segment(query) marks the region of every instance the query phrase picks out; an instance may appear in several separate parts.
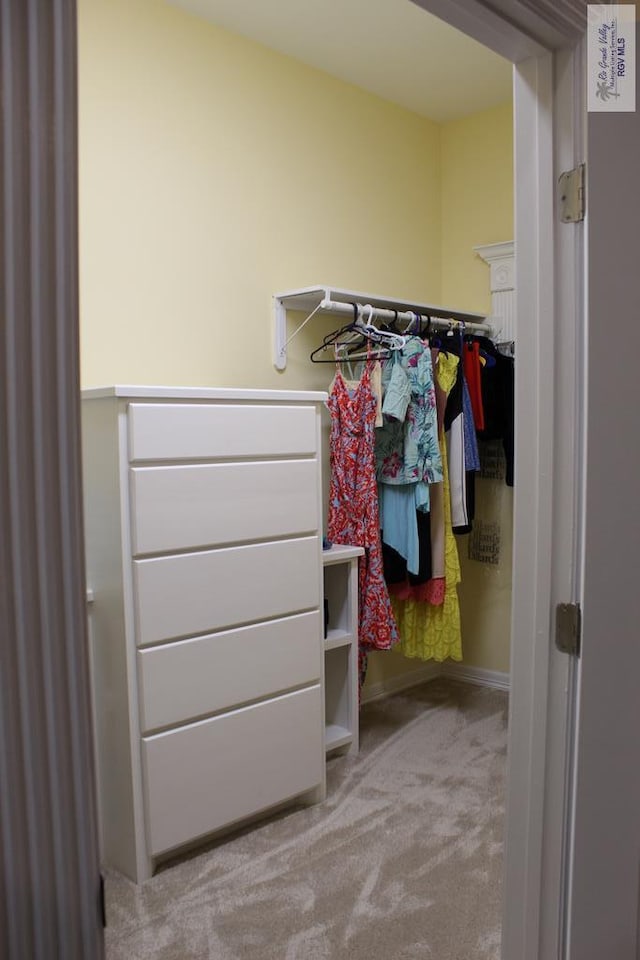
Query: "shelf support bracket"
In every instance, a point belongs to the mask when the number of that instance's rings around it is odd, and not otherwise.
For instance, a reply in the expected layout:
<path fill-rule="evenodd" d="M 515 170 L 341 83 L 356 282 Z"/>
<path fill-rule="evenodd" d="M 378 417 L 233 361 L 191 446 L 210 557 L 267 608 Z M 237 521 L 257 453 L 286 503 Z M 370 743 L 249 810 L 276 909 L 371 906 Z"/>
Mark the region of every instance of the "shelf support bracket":
<path fill-rule="evenodd" d="M 276 369 L 281 371 L 286 368 L 287 359 L 286 338 L 286 308 L 282 299 L 274 295 L 273 300 L 274 345 L 274 351 L 273 362 Z"/>
<path fill-rule="evenodd" d="M 273 296 L 274 328 L 274 365 L 277 370 L 285 370 L 287 363 L 287 346 L 317 312 L 325 307 L 325 299 L 321 300 L 314 309 L 287 339 L 287 329 L 286 325 L 287 309 L 282 297 Z"/>

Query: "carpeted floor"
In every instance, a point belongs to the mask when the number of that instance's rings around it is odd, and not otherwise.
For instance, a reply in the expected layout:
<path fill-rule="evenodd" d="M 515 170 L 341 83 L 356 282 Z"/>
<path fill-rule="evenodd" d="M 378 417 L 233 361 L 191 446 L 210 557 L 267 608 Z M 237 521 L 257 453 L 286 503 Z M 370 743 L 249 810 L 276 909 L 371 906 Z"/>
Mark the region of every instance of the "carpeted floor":
<path fill-rule="evenodd" d="M 328 798 L 323 804 L 290 812 L 173 864 L 139 888 L 114 873 L 107 874 L 107 960 L 382 960 L 499 960 L 507 694 L 442 678 L 362 708 L 361 715 L 361 752 L 357 758 L 336 757 L 328 763 Z"/>

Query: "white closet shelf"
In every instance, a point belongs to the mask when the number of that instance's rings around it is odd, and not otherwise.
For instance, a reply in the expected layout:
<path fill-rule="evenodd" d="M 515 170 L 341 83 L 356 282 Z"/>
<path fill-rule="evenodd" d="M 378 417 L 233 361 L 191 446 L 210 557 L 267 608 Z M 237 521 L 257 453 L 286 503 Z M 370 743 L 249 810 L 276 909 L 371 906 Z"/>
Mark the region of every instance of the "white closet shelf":
<path fill-rule="evenodd" d="M 364 548 L 359 546 L 333 544 L 329 549 L 323 550 L 322 557 L 323 566 L 344 562 L 352 558 L 360 556 L 364 554 Z"/>
<path fill-rule="evenodd" d="M 325 651 L 327 651 L 341 647 L 350 645 L 354 639 L 353 634 L 349 631 L 338 629 L 329 629 L 324 644 Z"/>
<path fill-rule="evenodd" d="M 323 567 L 345 563 L 364 554 L 364 548 L 359 546 L 334 544 L 322 553 Z M 324 643 L 325 652 L 342 647 L 349 647 L 354 641 L 354 635 L 352 630 L 341 627 L 329 627 Z"/>
<path fill-rule="evenodd" d="M 348 747 L 349 752 L 357 753 L 359 744 L 358 719 L 358 557 L 364 554 L 364 548 L 356 545 L 333 544 L 329 549 L 322 551 L 323 581 L 328 628 L 324 640 L 325 734 L 325 746 L 327 751 Z"/>
<path fill-rule="evenodd" d="M 331 724 L 326 727 L 325 732 L 325 747 L 326 751 L 336 749 L 351 744 L 353 740 L 353 733 L 345 727 L 335 724 Z"/>
<path fill-rule="evenodd" d="M 287 311 L 298 311 L 307 313 L 307 320 L 318 311 L 329 316 L 344 316 L 345 307 L 351 307 L 352 303 L 367 304 L 377 310 L 404 313 L 408 312 L 437 318 L 458 320 L 467 323 L 478 324 L 489 333 L 491 329 L 490 324 L 485 324 L 486 314 L 463 311 L 445 306 L 415 301 L 404 300 L 334 287 L 330 285 L 318 285 L 274 294 L 273 300 L 274 320 L 274 366 L 280 370 L 285 369 L 287 361 L 287 344 L 302 327 L 306 321 L 287 338 Z"/>

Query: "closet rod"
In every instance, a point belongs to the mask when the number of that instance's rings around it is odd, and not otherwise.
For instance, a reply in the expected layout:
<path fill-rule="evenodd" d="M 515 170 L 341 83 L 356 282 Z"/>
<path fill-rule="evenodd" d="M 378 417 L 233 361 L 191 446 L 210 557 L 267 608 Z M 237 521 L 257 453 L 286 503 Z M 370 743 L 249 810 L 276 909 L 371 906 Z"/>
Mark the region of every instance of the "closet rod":
<path fill-rule="evenodd" d="M 389 322 L 397 319 L 408 326 L 414 316 L 432 319 L 434 327 L 461 327 L 463 322 L 470 333 L 485 333 L 489 336 L 494 336 L 486 314 L 461 311 L 442 306 L 394 299 L 357 291 L 342 289 L 327 285 L 319 285 L 280 293 L 273 295 L 273 325 L 274 365 L 277 370 L 284 370 L 287 364 L 287 346 L 315 315 L 353 316 L 353 304 L 367 305 L 367 320 L 371 309 L 370 317 Z M 287 337 L 287 314 L 289 310 L 305 313 L 305 320 Z"/>
<path fill-rule="evenodd" d="M 493 331 L 491 324 L 465 320 L 452 311 L 443 312 L 439 317 L 434 311 L 427 314 L 419 314 L 414 311 L 398 311 L 380 307 L 372 307 L 367 304 L 360 304 L 360 314 L 366 320 L 378 319 L 388 321 L 399 321 L 407 324 L 407 333 L 411 332 L 411 323 L 415 323 L 416 317 L 419 317 L 421 322 L 431 319 L 432 329 L 463 329 L 470 333 L 482 333 L 489 336 Z M 330 312 L 353 316 L 353 304 L 325 300 L 320 304 L 321 308 Z M 290 336 L 289 341 L 302 329 L 302 325 Z"/>
<path fill-rule="evenodd" d="M 465 320 L 463 314 L 457 314 L 453 311 L 441 311 L 440 316 L 430 310 L 428 314 L 422 314 L 415 311 L 401 311 L 358 303 L 358 316 L 371 323 L 375 319 L 393 322 L 399 321 L 407 324 L 404 332 L 410 335 L 418 317 L 421 325 L 423 321 L 431 321 L 431 329 L 458 329 L 470 333 L 482 333 L 488 336 L 492 335 L 493 331 L 492 324 Z M 288 345 L 311 319 L 320 311 L 324 310 L 334 315 L 343 314 L 354 318 L 354 303 L 323 299 L 287 339 L 283 345 L 282 350 L 283 356 Z"/>

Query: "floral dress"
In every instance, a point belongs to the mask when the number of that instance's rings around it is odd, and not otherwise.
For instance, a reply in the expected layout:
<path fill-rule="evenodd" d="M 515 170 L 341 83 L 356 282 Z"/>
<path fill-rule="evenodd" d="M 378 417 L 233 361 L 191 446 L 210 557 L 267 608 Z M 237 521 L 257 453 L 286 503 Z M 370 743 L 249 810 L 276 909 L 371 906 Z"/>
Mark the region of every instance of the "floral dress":
<path fill-rule="evenodd" d="M 351 394 L 340 371 L 336 375 L 327 404 L 331 415 L 330 450 L 331 475 L 327 535 L 335 544 L 349 544 L 365 547 L 365 554 L 359 558 L 359 641 L 360 679 L 364 678 L 367 652 L 372 649 L 389 649 L 398 639 L 398 633 L 384 577 L 379 527 L 379 517 L 374 450 L 375 436 L 376 399 L 371 387 L 371 371 L 368 363 L 361 379 Z"/>

